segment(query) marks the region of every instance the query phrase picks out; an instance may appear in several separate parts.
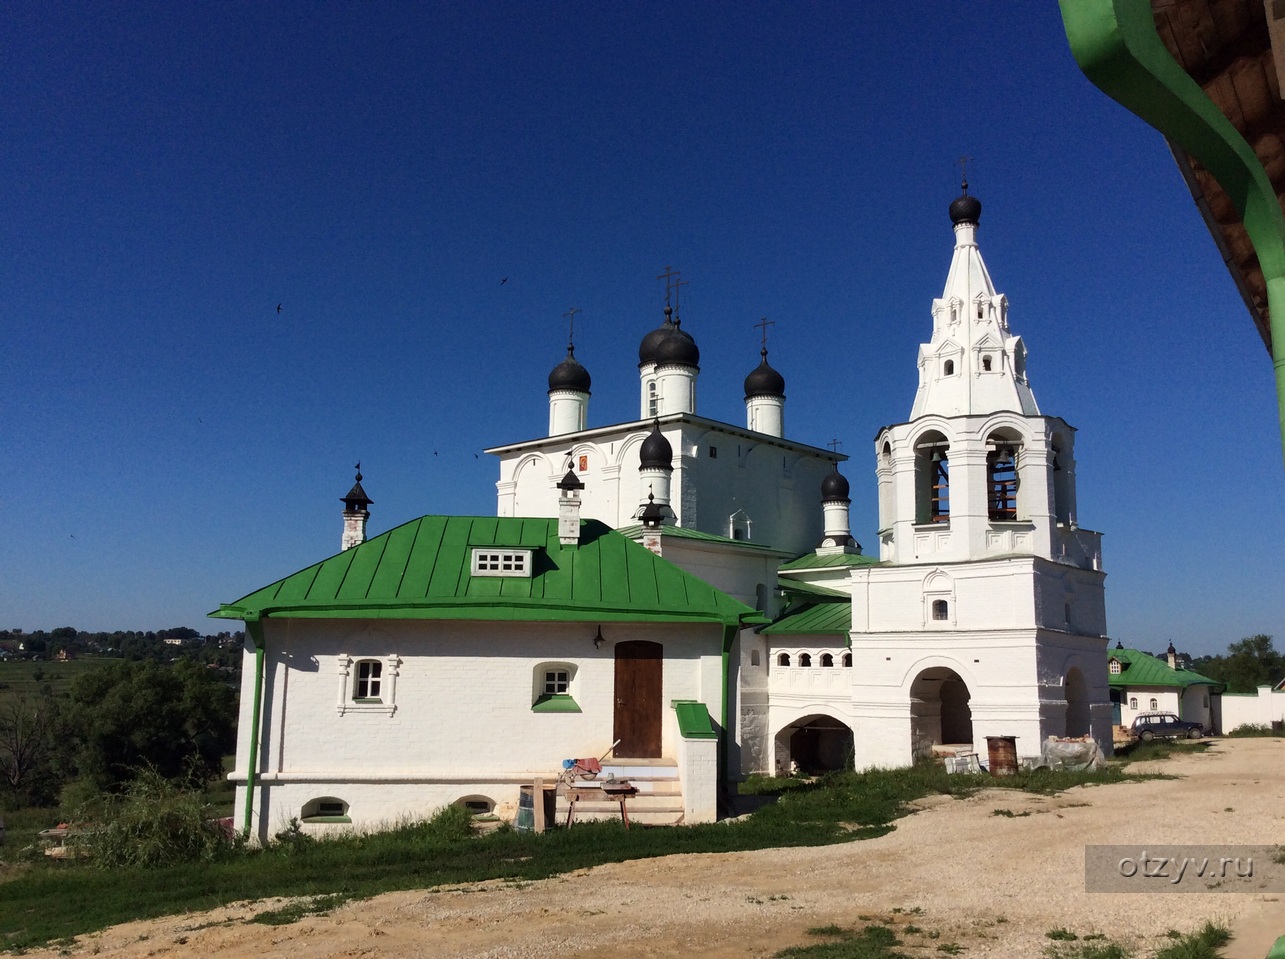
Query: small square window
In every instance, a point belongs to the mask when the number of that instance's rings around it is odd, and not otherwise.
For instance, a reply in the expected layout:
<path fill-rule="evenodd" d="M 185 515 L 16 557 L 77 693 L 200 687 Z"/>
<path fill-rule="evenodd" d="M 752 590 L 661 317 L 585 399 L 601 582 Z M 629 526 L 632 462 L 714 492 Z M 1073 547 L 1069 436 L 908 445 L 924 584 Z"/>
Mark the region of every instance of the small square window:
<path fill-rule="evenodd" d="M 570 676 L 569 672 L 565 670 L 550 670 L 545 672 L 544 685 L 544 695 L 558 695 L 567 694 L 569 690 Z"/>

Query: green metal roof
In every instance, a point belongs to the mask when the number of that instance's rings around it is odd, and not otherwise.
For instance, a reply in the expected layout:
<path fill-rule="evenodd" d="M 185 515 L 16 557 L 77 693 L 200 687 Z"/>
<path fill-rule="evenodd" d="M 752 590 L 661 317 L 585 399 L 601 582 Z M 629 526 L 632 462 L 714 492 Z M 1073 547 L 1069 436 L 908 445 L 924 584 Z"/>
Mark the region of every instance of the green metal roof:
<path fill-rule="evenodd" d="M 1134 686 L 1158 686 L 1185 687 L 1195 685 L 1221 686 L 1222 684 L 1191 670 L 1171 669 L 1165 661 L 1143 651 L 1117 648 L 1108 650 L 1108 658 L 1120 661 L 1122 669 L 1119 674 L 1108 673 L 1110 686 L 1120 688 Z"/>
<path fill-rule="evenodd" d="M 710 542 L 764 552 L 779 552 L 766 545 L 746 540 L 740 540 L 684 527 L 665 525 L 658 531 L 665 536 L 696 541 Z M 644 530 L 640 523 L 617 529 L 621 534 L 631 539 L 638 537 Z"/>
<path fill-rule="evenodd" d="M 877 564 L 879 560 L 874 557 L 861 554 L 837 553 L 826 555 L 818 555 L 814 553 L 807 553 L 780 566 L 779 570 L 784 571 L 791 570 L 842 567 L 852 567 Z"/>
<path fill-rule="evenodd" d="M 221 607 L 210 616 L 253 621 L 263 617 L 364 618 L 515 621 L 697 621 L 731 625 L 766 621 L 756 611 L 594 520 L 582 520 L 579 545 L 563 547 L 559 542 L 557 519 L 425 516 L 393 529 Z M 473 547 L 532 549 L 532 576 L 471 576 Z"/>
<path fill-rule="evenodd" d="M 806 582 L 800 580 L 786 579 L 778 582 L 779 587 L 788 593 L 797 595 L 801 597 L 823 597 L 829 599 L 840 599 L 846 601 L 850 600 L 849 595 L 843 591 Z"/>
<path fill-rule="evenodd" d="M 851 604 L 847 600 L 837 602 L 820 602 L 806 607 L 796 612 L 791 611 L 759 632 L 776 635 L 782 634 L 797 635 L 801 634 L 849 636 L 851 628 Z"/>

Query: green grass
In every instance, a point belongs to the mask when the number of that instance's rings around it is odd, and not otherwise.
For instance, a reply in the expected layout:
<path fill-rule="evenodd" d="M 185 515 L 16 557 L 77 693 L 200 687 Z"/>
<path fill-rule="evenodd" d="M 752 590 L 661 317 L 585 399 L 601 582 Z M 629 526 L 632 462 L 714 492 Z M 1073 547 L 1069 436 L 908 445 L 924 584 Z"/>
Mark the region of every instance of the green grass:
<path fill-rule="evenodd" d="M 1155 954 L 1154 959 L 1218 959 L 1220 947 L 1227 944 L 1231 938 L 1229 930 L 1225 927 L 1208 922 L 1196 933 L 1178 937 L 1174 943 L 1163 948 Z"/>
<path fill-rule="evenodd" d="M 1157 739 L 1149 742 L 1137 741 L 1115 747 L 1115 757 L 1119 760 L 1134 762 L 1169 759 L 1176 754 L 1186 754 L 1194 752 L 1203 752 L 1209 749 L 1212 744 L 1209 740 L 1194 741 L 1190 740 L 1167 740 Z"/>
<path fill-rule="evenodd" d="M 791 947 L 775 953 L 775 959 L 909 959 L 905 954 L 892 948 L 900 944 L 893 930 L 884 925 L 870 925 L 858 931 L 844 929 L 835 925 L 809 930 L 810 935 L 827 938 L 831 941 L 804 946 Z"/>
<path fill-rule="evenodd" d="M 1119 943 L 1095 941 L 1093 942 L 1078 942 L 1074 943 L 1060 942 L 1048 947 L 1044 954 L 1049 959 L 1130 959 L 1132 953 Z"/>
<path fill-rule="evenodd" d="M 25 694 L 29 699 L 43 695 L 46 687 L 53 696 L 62 696 L 67 694 L 73 681 L 86 672 L 121 661 L 115 658 L 83 658 L 66 662 L 48 661 L 26 661 L 0 662 L 0 702 Z"/>
<path fill-rule="evenodd" d="M 0 885 L 0 915 L 6 916 L 0 948 L 30 948 L 125 921 L 210 909 L 238 900 L 342 895 L 355 900 L 390 891 L 475 883 L 498 879 L 526 882 L 606 863 L 680 853 L 703 853 L 831 844 L 886 834 L 914 800 L 932 793 L 965 796 L 981 788 L 1023 789 L 1046 794 L 1070 787 L 1132 780 L 1118 764 L 1102 772 L 1077 773 L 1041 771 L 1000 778 L 946 774 L 941 766 L 928 764 L 897 770 L 833 773 L 793 788 L 742 821 L 684 827 L 625 830 L 618 821 L 589 822 L 539 835 L 502 830 L 472 839 L 456 817 L 408 825 L 389 832 L 314 842 L 287 843 L 264 850 L 246 850 L 218 862 L 149 869 L 100 870 L 87 863 L 39 861 Z"/>

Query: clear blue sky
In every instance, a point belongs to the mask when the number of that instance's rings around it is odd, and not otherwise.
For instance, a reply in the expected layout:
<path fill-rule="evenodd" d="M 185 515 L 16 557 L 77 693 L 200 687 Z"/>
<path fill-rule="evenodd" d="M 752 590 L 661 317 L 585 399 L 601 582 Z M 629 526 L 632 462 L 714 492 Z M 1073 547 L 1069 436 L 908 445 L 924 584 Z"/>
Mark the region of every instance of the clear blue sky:
<path fill-rule="evenodd" d="M 1282 470 L 1270 362 L 1158 134 L 1098 93 L 1072 63 L 1055 3 L 841 3 L 97 4 L 18 1 L 7 6 L 0 38 L 0 323 L 0 456 L 6 493 L 0 551 L 0 628 L 222 628 L 204 613 L 337 550 L 342 496 L 361 458 L 376 533 L 427 512 L 494 514 L 497 465 L 482 448 L 541 435 L 547 426 L 546 374 L 564 353 L 566 308 L 581 307 L 576 353 L 594 376 L 591 425 L 637 416 L 637 341 L 661 320 L 663 266 L 684 272 L 684 323 L 701 346 L 700 412 L 742 423 L 741 379 L 757 363 L 757 318 L 773 319 L 772 362 L 788 379 L 787 433 L 804 442 L 844 441 L 857 539 L 877 548 L 872 438 L 879 426 L 907 419 L 916 384 L 916 347 L 931 335 L 930 300 L 942 291 L 953 239 L 945 208 L 958 192 L 958 156 L 973 156 L 969 179 L 982 202 L 981 249 L 1030 351 L 1029 371 L 1041 409 L 1078 427 L 1080 523 L 1104 532 L 1110 633 L 1130 645 L 1211 653 L 1250 633 L 1285 634 Z"/>

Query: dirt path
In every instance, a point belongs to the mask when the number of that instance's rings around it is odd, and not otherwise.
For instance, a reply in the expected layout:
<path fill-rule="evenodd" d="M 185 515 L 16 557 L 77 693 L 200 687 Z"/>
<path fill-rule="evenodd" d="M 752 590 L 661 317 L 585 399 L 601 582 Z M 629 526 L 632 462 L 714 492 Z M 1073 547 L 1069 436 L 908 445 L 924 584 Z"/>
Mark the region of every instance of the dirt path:
<path fill-rule="evenodd" d="M 1209 918 L 1228 924 L 1237 936 L 1228 959 L 1262 959 L 1277 935 L 1285 934 L 1285 894 L 1115 895 L 1084 893 L 1085 844 L 1285 844 L 1285 739 L 1217 741 L 1208 751 L 1169 760 L 1158 767 L 1183 779 L 1080 788 L 1049 798 L 992 789 L 963 800 L 935 796 L 886 837 L 838 846 L 670 857 L 604 866 L 534 883 L 491 882 L 463 887 L 387 894 L 282 928 L 244 924 L 243 919 L 271 907 L 260 901 L 197 915 L 121 925 L 79 940 L 71 954 L 126 959 L 193 955 L 217 959 L 286 959 L 290 957 L 584 957 L 588 959 L 636 959 L 698 949 L 702 957 L 767 957 L 783 947 L 808 941 L 807 928 L 826 924 L 861 925 L 863 916 L 893 921 L 911 955 L 942 956 L 939 945 L 958 942 L 967 956 L 1037 958 L 1049 943 L 1045 932 L 1061 927 L 1079 934 L 1103 933 L 1149 954 L 1171 929 L 1191 932 Z M 50 949 L 30 956 L 67 955 Z"/>

